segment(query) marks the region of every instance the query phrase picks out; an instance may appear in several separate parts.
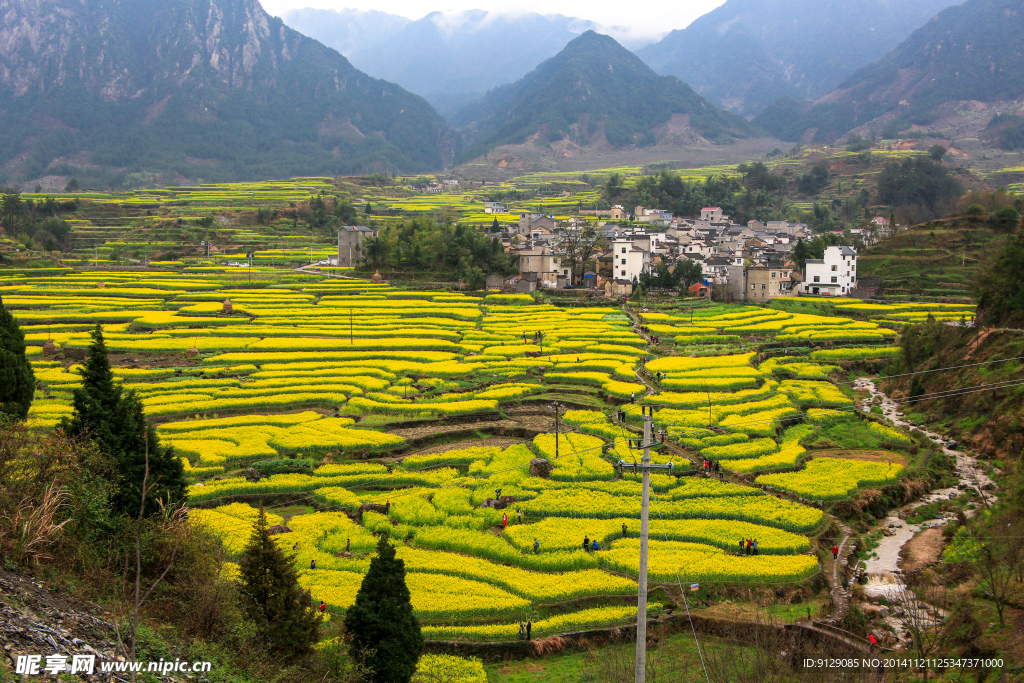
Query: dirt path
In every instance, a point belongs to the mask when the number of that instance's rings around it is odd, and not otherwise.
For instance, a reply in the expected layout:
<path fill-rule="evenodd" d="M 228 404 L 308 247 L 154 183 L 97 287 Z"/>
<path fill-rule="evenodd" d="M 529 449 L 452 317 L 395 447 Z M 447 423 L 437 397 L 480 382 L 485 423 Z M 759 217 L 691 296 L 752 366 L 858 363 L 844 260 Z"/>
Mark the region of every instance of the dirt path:
<path fill-rule="evenodd" d="M 418 439 L 447 433 L 471 431 L 475 429 L 486 429 L 517 428 L 523 426 L 519 421 L 509 420 L 492 421 L 445 425 L 428 425 L 395 429 L 388 432 L 409 439 Z"/>
<path fill-rule="evenodd" d="M 418 450 L 403 455 L 398 459 L 402 459 L 414 455 L 421 455 L 446 452 L 452 450 L 485 447 L 505 448 L 509 446 L 521 443 L 524 440 L 510 437 L 492 437 L 494 438 L 461 441 L 452 443 L 441 444 Z"/>
<path fill-rule="evenodd" d="M 632 328 L 638 335 L 647 342 L 649 347 L 651 343 L 650 337 L 646 333 L 642 331 L 640 322 L 627 308 L 624 303 L 621 307 L 624 314 L 630 318 Z M 636 369 L 634 373 L 638 380 L 646 387 L 646 391 L 645 395 L 652 395 L 658 393 L 657 388 L 646 379 L 641 373 L 640 369 Z"/>
<path fill-rule="evenodd" d="M 850 540 L 852 533 L 849 527 L 837 519 L 833 518 L 840 530 L 842 535 L 841 539 L 836 545 L 838 549 L 838 559 L 828 559 L 826 566 L 826 576 L 830 585 L 830 592 L 834 605 L 832 613 L 822 621 L 833 623 L 838 623 L 844 618 L 849 608 L 850 590 L 842 585 L 842 571 L 848 564 L 848 560 L 852 550 Z"/>

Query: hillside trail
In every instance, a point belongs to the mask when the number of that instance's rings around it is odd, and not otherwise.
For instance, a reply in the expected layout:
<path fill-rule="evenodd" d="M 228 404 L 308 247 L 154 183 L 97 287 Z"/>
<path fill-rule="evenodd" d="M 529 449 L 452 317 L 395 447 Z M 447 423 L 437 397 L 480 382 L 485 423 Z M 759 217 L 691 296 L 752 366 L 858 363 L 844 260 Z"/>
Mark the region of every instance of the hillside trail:
<path fill-rule="evenodd" d="M 630 311 L 625 303 L 621 305 L 622 312 L 629 317 L 632 329 L 647 343 L 649 348 L 651 344 L 651 339 L 649 335 L 642 330 L 642 313 L 647 309 L 642 309 L 641 314 L 635 314 Z M 633 372 L 637 378 L 646 388 L 645 395 L 652 395 L 658 393 L 657 388 L 642 374 L 639 368 Z M 646 369 L 643 363 L 640 367 Z"/>
<path fill-rule="evenodd" d="M 904 519 L 914 510 L 925 505 L 958 497 L 965 490 L 973 490 L 978 496 L 982 507 L 989 507 L 998 499 L 992 492 L 997 486 L 980 467 L 977 459 L 955 448 L 953 442 L 947 442 L 941 435 L 907 420 L 895 401 L 879 390 L 871 378 L 860 378 L 854 382 L 853 389 L 867 391 L 870 398 L 864 401 L 862 409 L 868 413 L 873 405 L 879 405 L 885 417 L 897 426 L 907 430 L 918 429 L 942 449 L 944 454 L 955 459 L 955 470 L 958 481 L 955 487 L 934 489 L 924 496 L 908 504 L 890 511 L 887 517 L 877 527 L 888 531 L 865 563 L 866 582 L 864 589 L 867 596 L 874 598 L 884 598 L 891 605 L 915 599 L 905 584 L 902 571 L 898 566 L 901 550 L 919 532 L 925 529 L 942 526 L 955 517 L 954 513 L 946 512 L 918 524 L 911 524 Z M 902 638 L 906 631 L 898 616 L 898 609 L 885 619 Z M 970 518 L 977 510 L 965 510 L 964 514 Z M 919 609 L 918 605 L 910 606 L 903 604 L 903 608 Z M 933 608 L 937 618 L 942 615 L 940 610 Z"/>

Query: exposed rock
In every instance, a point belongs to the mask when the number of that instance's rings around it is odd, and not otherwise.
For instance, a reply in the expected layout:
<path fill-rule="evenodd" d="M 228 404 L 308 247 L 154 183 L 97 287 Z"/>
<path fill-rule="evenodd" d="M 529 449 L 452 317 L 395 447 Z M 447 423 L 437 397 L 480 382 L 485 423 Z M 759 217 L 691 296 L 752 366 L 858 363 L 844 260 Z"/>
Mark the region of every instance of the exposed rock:
<path fill-rule="evenodd" d="M 540 458 L 535 458 L 530 461 L 530 471 L 531 475 L 549 479 L 550 474 L 553 469 L 553 465 L 547 460 Z"/>
<path fill-rule="evenodd" d="M 362 513 L 368 511 L 377 512 L 377 513 L 386 515 L 388 512 L 386 506 L 381 504 L 366 503 L 361 505 L 357 512 L 361 518 Z"/>
<path fill-rule="evenodd" d="M 46 664 L 45 657 L 49 655 L 65 656 L 69 664 L 74 655 L 95 656 L 94 675 L 88 676 L 77 674 L 72 678 L 77 681 L 110 681 L 109 675 L 100 677 L 99 673 L 100 661 L 124 661 L 123 653 L 117 645 L 117 634 L 110 615 L 105 614 L 98 606 L 87 603 L 32 578 L 0 571 L 0 671 L 14 671 L 19 655 L 44 655 L 39 670 Z M 181 675 L 165 676 L 149 673 L 146 677 L 163 682 L 182 680 Z M 11 680 L 56 680 L 46 674 L 28 678 L 17 677 Z M 171 661 L 177 656 L 185 657 L 183 652 L 167 652 Z M 188 678 L 198 681 L 208 681 L 205 675 L 199 674 Z M 67 673 L 60 676 L 60 680 L 73 680 Z M 127 681 L 127 678 L 114 677 L 115 681 Z"/>
<path fill-rule="evenodd" d="M 487 498 L 479 507 L 483 508 L 504 509 L 513 503 L 517 502 L 519 500 L 514 496 L 502 496 L 498 499 L 492 498 Z"/>
<path fill-rule="evenodd" d="M 289 527 L 282 525 L 274 525 L 269 527 L 267 531 L 269 535 L 274 535 L 288 533 L 292 533 L 292 531 Z"/>
<path fill-rule="evenodd" d="M 75 360 L 86 360 L 86 349 L 69 347 L 66 343 L 61 346 L 61 349 L 66 359 Z"/>
<path fill-rule="evenodd" d="M 239 473 L 250 482 L 255 482 L 265 477 L 263 473 L 253 468 L 243 470 Z"/>

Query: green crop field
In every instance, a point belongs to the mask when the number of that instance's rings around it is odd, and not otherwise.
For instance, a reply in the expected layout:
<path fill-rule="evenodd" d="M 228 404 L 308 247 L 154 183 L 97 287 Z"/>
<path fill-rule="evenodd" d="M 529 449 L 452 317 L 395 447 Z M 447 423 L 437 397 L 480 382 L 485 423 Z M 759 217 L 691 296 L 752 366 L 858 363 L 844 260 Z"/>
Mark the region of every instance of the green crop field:
<path fill-rule="evenodd" d="M 413 290 L 358 280 L 334 280 L 257 267 L 253 282 L 196 267 L 186 272 L 13 273 L 0 278 L 0 296 L 24 329 L 39 385 L 29 418 L 33 429 L 52 429 L 68 414 L 92 327 L 101 324 L 117 378 L 139 395 L 163 442 L 174 446 L 192 480 L 189 497 L 194 519 L 220 537 L 231 558 L 241 551 L 260 500 L 273 515 L 287 501 L 291 533 L 274 537 L 288 550 L 295 548 L 301 583 L 336 616 L 352 604 L 379 533 L 392 537 L 406 566 L 413 604 L 428 639 L 515 640 L 518 622 L 532 615 L 537 636 L 626 623 L 635 615 L 640 488 L 637 476 L 614 465 L 640 457 L 629 441 L 638 434 L 642 406 L 654 406 L 654 427 L 666 440 L 653 459 L 674 464 L 673 473 L 652 476 L 653 502 L 662 521 L 652 527 L 650 578 L 657 585 L 796 586 L 819 572 L 813 537 L 827 524 L 822 510 L 799 499 L 843 500 L 864 486 L 895 482 L 903 471 L 863 465 L 832 478 L 843 462 L 827 461 L 802 470 L 815 429 L 866 422 L 848 391 L 833 383 L 848 362 L 882 362 L 895 352 L 892 323 L 927 314 L 960 315 L 971 311 L 934 305 L 866 308 L 854 300 L 835 299 L 836 316 L 745 306 L 667 307 L 631 315 L 664 341 L 650 347 L 620 308 L 540 305 L 531 296 Z M 315 468 L 250 481 L 238 473 L 257 460 L 314 458 Z M 491 441 L 490 420 L 540 413 L 521 436 Z M 800 498 L 777 498 L 732 476 L 757 474 Z M 554 393 L 566 404 L 557 441 L 547 397 Z M 886 448 L 906 449 L 911 439 L 878 424 Z M 703 477 L 703 459 L 719 462 L 734 481 Z M 759 539 L 759 555 L 738 554 L 734 549 L 743 538 Z M 388 502 L 388 511 L 349 516 L 363 504 Z M 445 432 L 468 420 L 472 435 L 452 438 Z M 509 504 L 504 510 L 482 505 L 498 491 Z M 537 458 L 551 463 L 550 476 L 538 476 Z M 584 535 L 600 543 L 593 553 L 581 549 Z M 777 350 L 767 356 L 752 350 L 763 343 Z M 403 429 L 412 422 L 428 435 Z"/>

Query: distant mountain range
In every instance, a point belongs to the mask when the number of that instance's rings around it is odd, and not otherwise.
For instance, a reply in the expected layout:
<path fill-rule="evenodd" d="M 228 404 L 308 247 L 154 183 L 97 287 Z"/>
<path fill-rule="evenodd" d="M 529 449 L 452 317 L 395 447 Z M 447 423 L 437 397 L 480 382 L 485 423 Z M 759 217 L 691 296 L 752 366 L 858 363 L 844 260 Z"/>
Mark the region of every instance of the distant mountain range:
<path fill-rule="evenodd" d="M 817 98 L 827 93 L 857 69 L 883 56 L 954 0 L 729 0 L 681 30 L 674 30 L 659 42 L 640 49 L 637 54 L 659 73 L 677 76 L 716 105 L 746 115 L 753 115 L 782 97 L 797 99 Z"/>
<path fill-rule="evenodd" d="M 346 55 L 356 67 L 373 76 L 391 81 L 426 98 L 446 117 L 493 88 L 518 80 L 544 60 L 560 51 L 568 42 L 587 30 L 598 28 L 604 33 L 615 35 L 625 34 L 627 30 L 601 27 L 593 22 L 555 14 L 489 12 L 480 10 L 433 12 L 415 21 L 375 11 L 302 9 L 286 13 L 283 18 L 287 24 Z"/>
<path fill-rule="evenodd" d="M 427 102 L 397 86 L 360 73 L 342 55 L 302 35 L 265 13 L 255 0 L 1 0 L 4 21 L 0 28 L 0 182 L 29 182 L 70 175 L 106 187 L 126 182 L 199 178 L 221 180 L 398 170 L 415 172 L 440 169 L 456 154 L 456 137 Z"/>
<path fill-rule="evenodd" d="M 288 11 L 281 17 L 285 24 L 303 34 L 315 39 L 349 58 L 354 54 L 382 43 L 391 42 L 400 31 L 413 21 L 410 19 L 376 10 L 300 8 Z"/>
<path fill-rule="evenodd" d="M 611 37 L 587 31 L 517 82 L 493 90 L 482 100 L 458 112 L 451 120 L 465 134 L 466 158 L 477 156 L 498 145 L 521 143 L 532 139 L 544 144 L 580 147 L 602 145 L 614 147 L 649 146 L 660 143 L 684 144 L 705 143 L 710 140 L 724 142 L 754 134 L 754 128 L 741 118 L 716 108 L 675 77 L 659 75 Z"/>
<path fill-rule="evenodd" d="M 957 103 L 1014 100 L 1024 97 L 1024 0 L 968 0 L 963 5 L 947 8 L 878 61 L 857 71 L 831 92 L 814 102 L 781 101 L 763 111 L 755 120 L 760 127 L 785 140 L 809 139 L 832 141 L 863 125 L 879 132 L 890 125 L 902 130 L 913 125 L 925 126 L 945 115 L 956 115 Z"/>

